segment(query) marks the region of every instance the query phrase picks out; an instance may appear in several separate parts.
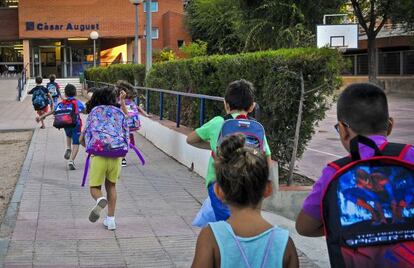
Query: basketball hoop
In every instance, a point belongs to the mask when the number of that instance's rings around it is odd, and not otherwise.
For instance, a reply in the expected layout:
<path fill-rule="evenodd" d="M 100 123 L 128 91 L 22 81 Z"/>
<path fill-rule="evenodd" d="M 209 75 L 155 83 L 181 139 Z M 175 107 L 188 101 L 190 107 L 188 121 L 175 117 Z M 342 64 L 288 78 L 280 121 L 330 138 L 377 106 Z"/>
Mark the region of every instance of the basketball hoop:
<path fill-rule="evenodd" d="M 336 47 L 332 47 L 335 49 L 339 52 L 343 54 L 346 52 L 348 47 L 346 46 L 340 46 Z"/>
<path fill-rule="evenodd" d="M 348 49 L 358 48 L 358 28 L 358 24 L 350 23 L 345 24 L 329 24 L 317 25 L 317 47 L 320 48 L 326 47 L 330 48 L 335 49 L 343 53 Z M 342 16 L 344 15 L 338 14 L 328 15 L 331 16 Z"/>

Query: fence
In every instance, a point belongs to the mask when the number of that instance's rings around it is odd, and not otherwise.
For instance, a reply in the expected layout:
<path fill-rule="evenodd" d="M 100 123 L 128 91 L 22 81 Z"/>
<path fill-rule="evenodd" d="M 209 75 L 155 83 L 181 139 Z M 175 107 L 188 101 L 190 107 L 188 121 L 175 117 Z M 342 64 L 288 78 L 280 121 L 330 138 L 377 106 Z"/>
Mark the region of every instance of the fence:
<path fill-rule="evenodd" d="M 378 55 L 378 75 L 414 75 L 414 50 L 409 50 L 407 51 L 379 52 Z M 344 57 L 350 61 L 352 65 L 343 73 L 349 75 L 368 75 L 368 54 L 362 54 L 344 55 Z"/>
<path fill-rule="evenodd" d="M 24 90 L 27 82 L 27 69 L 28 65 L 26 65 L 22 70 L 20 74 L 20 76 L 18 80 L 18 84 L 17 88 L 18 92 L 17 100 L 20 101 L 21 101 L 23 93 Z"/>
<path fill-rule="evenodd" d="M 159 107 L 160 111 L 159 115 L 159 119 L 162 120 L 165 118 L 163 113 L 164 109 L 164 94 L 175 96 L 176 100 L 176 127 L 179 128 L 180 126 L 181 116 L 182 98 L 185 97 L 194 98 L 198 99 L 200 103 L 199 108 L 199 126 L 203 125 L 205 120 L 205 104 L 206 100 L 217 101 L 223 102 L 225 98 L 215 96 L 211 96 L 200 94 L 189 93 L 162 89 L 143 87 L 135 86 L 136 89 L 144 91 L 146 95 L 146 99 L 145 109 L 148 114 L 150 110 L 150 100 L 152 93 L 158 93 L 159 101 Z M 92 81 L 88 80 L 84 80 L 84 82 L 88 87 L 91 85 L 95 87 L 100 85 L 115 86 L 109 83 Z M 258 116 L 258 110 L 256 110 L 256 116 Z"/>

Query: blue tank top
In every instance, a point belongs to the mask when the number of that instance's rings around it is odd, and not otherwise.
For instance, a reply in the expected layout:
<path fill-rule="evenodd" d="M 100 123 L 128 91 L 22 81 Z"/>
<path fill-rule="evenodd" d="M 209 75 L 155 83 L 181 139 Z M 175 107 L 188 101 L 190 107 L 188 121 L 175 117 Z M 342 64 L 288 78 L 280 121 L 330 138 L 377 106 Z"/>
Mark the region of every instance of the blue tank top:
<path fill-rule="evenodd" d="M 254 237 L 240 237 L 236 236 L 230 224 L 225 221 L 218 221 L 220 222 L 209 223 L 219 247 L 221 259 L 221 268 L 230 268 L 237 267 L 241 268 L 245 267 L 249 268 L 272 267 L 283 267 L 283 259 L 285 250 L 289 236 L 289 232 L 276 226 Z"/>

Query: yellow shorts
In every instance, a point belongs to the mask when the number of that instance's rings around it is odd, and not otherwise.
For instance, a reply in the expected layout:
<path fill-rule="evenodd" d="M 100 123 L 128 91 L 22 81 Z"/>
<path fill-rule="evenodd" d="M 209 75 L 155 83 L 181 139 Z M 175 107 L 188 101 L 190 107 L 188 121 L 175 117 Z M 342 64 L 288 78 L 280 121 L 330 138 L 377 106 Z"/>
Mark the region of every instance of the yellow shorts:
<path fill-rule="evenodd" d="M 119 178 L 121 170 L 121 162 L 122 158 L 111 158 L 96 156 L 91 156 L 89 176 L 89 186 L 92 187 L 99 186 L 103 185 L 106 179 L 113 183 L 117 182 Z"/>

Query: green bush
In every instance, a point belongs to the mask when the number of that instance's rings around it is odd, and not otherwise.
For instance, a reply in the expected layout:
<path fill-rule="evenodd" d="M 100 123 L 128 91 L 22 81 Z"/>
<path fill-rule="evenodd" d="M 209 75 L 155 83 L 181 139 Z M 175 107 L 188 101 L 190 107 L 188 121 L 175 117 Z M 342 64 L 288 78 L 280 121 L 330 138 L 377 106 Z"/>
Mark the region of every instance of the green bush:
<path fill-rule="evenodd" d="M 285 49 L 274 51 L 257 52 L 234 55 L 218 55 L 206 57 L 199 57 L 183 60 L 155 64 L 146 79 L 146 86 L 151 87 L 216 96 L 223 96 L 229 82 L 243 78 L 252 82 L 256 87 L 255 98 L 261 109 L 261 116 L 260 120 L 265 127 L 272 152 L 274 158 L 284 164 L 290 162 L 300 95 L 300 84 L 299 73 L 303 71 L 305 82 L 305 89 L 309 90 L 317 87 L 321 87 L 306 96 L 299 143 L 298 156 L 302 155 L 307 143 L 311 138 L 316 124 L 325 117 L 325 113 L 329 106 L 328 99 L 341 84 L 340 74 L 344 66 L 344 62 L 340 54 L 335 50 L 310 48 L 301 48 L 297 49 Z M 199 127 L 199 100 L 184 98 L 181 116 L 182 124 L 191 127 Z M 224 114 L 223 104 L 215 101 L 206 101 L 206 121 L 215 116 Z M 165 95 L 164 100 L 164 116 L 175 121 L 176 98 Z M 152 93 L 151 102 L 151 112 L 159 112 L 158 104 L 159 94 Z"/>
<path fill-rule="evenodd" d="M 118 80 L 125 80 L 133 84 L 136 79 L 137 85 L 141 86 L 144 85 L 145 75 L 146 71 L 145 70 L 145 65 L 123 64 L 114 64 L 107 67 L 100 67 L 90 68 L 85 71 L 85 76 L 87 80 L 89 80 L 101 82 L 114 83 Z"/>
<path fill-rule="evenodd" d="M 256 101 L 260 106 L 260 122 L 264 125 L 273 157 L 283 164 L 289 163 L 291 155 L 300 96 L 300 84 L 299 73 L 303 71 L 305 82 L 305 89 L 310 90 L 317 87 L 319 89 L 306 95 L 304 105 L 298 152 L 299 157 L 303 154 L 306 144 L 311 139 L 316 124 L 325 117 L 325 113 L 329 106 L 328 99 L 341 84 L 340 74 L 345 64 L 343 58 L 336 50 L 309 48 L 298 48 L 230 55 L 217 55 L 205 57 L 197 57 L 185 60 L 177 60 L 154 64 L 146 79 L 145 85 L 149 87 L 216 96 L 223 96 L 229 82 L 243 78 L 252 82 L 256 87 L 255 95 Z M 109 82 L 114 82 L 119 79 L 125 79 L 132 82 L 135 76 L 141 84 L 145 76 L 145 68 L 141 65 L 115 65 L 107 68 L 96 68 L 88 69 L 86 73 L 87 79 Z M 194 128 L 199 126 L 199 100 L 183 97 L 182 101 L 181 124 Z M 164 94 L 164 117 L 171 120 L 176 120 L 176 96 Z M 215 116 L 224 114 L 223 104 L 217 101 L 206 101 L 206 109 L 205 122 Z M 159 114 L 159 93 L 152 92 L 150 96 L 150 112 Z"/>

